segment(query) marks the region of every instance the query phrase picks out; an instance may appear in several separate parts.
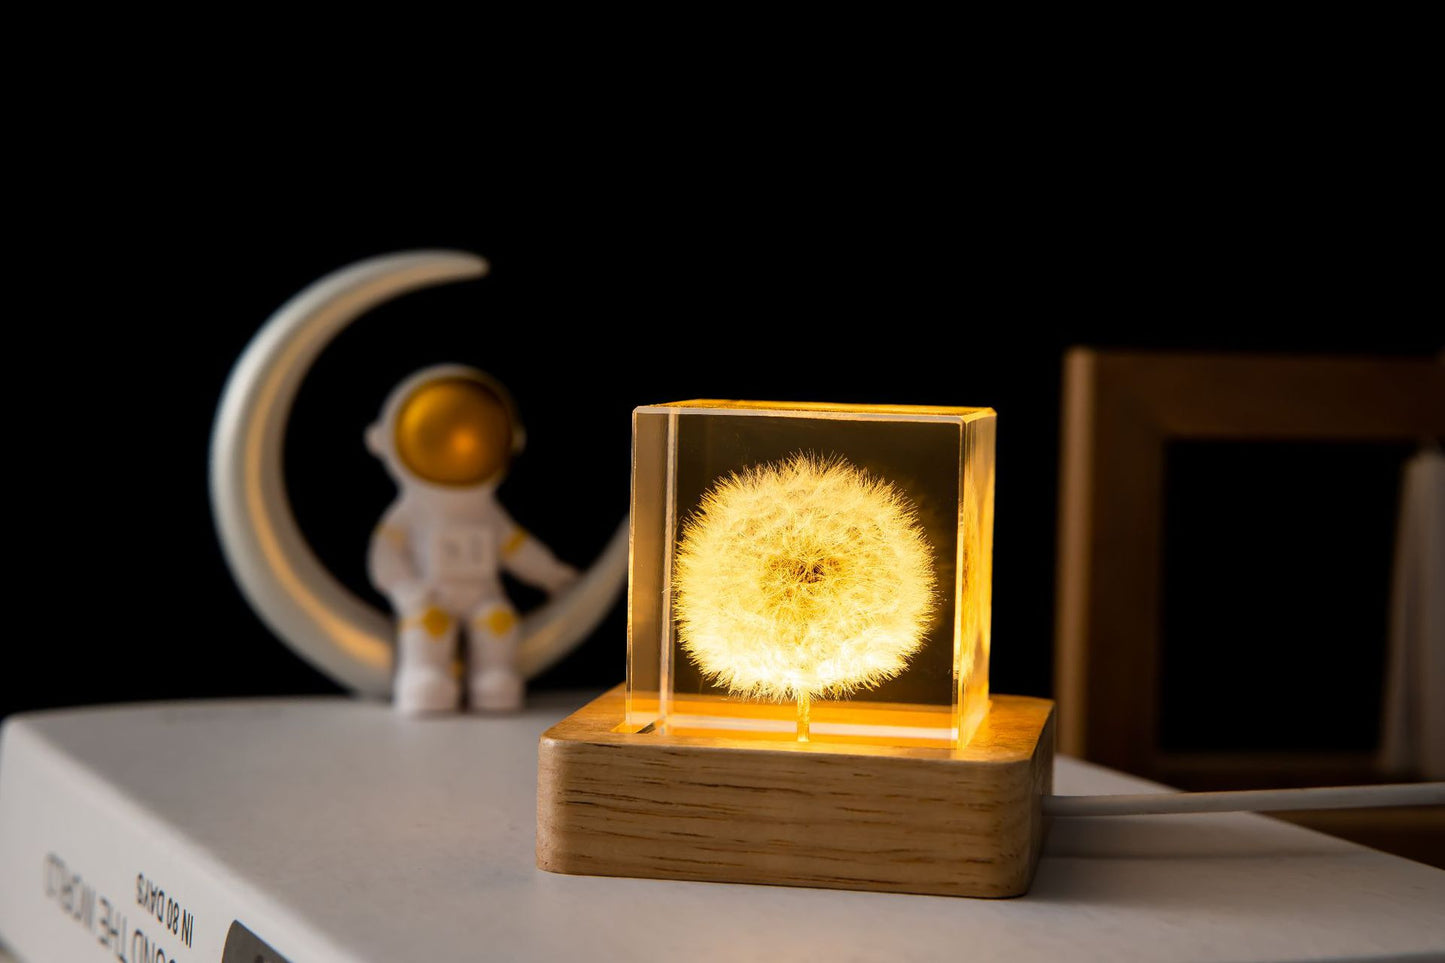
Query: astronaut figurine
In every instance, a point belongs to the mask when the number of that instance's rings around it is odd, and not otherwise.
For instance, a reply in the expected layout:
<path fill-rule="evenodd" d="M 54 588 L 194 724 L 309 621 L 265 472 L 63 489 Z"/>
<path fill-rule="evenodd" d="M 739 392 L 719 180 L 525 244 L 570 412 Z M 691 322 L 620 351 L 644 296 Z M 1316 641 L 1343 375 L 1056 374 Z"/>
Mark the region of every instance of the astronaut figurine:
<path fill-rule="evenodd" d="M 368 563 L 371 581 L 390 601 L 398 620 L 394 698 L 396 708 L 407 715 L 457 710 L 462 692 L 457 666 L 459 634 L 466 633 L 469 706 L 482 711 L 516 710 L 522 706 L 524 685 L 516 663 L 520 638 L 518 616 L 502 588 L 501 568 L 553 594 L 570 585 L 579 575 L 508 517 L 495 496 L 512 458 L 523 448 L 524 436 L 509 394 L 498 382 L 474 368 L 446 365 L 424 369 L 401 383 L 386 400 L 381 417 L 366 433 L 367 448 L 384 462 L 401 491 L 372 535 Z"/>

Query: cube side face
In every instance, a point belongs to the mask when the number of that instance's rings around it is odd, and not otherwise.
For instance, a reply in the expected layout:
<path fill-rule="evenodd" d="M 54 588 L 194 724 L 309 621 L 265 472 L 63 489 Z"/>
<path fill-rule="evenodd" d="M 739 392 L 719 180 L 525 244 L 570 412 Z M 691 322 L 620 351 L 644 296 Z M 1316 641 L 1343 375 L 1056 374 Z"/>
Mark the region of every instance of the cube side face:
<path fill-rule="evenodd" d="M 967 744 L 989 709 L 989 668 L 991 645 L 991 590 L 992 582 L 996 417 L 991 413 L 970 420 L 964 425 L 960 457 L 958 596 L 960 600 L 956 637 L 957 723 L 959 744 Z"/>
<path fill-rule="evenodd" d="M 632 478 L 630 516 L 627 640 L 628 650 L 625 725 L 632 731 L 640 731 L 660 719 L 662 712 L 662 690 L 666 679 L 661 658 L 669 646 L 671 545 L 669 541 L 668 462 L 675 420 L 664 416 L 634 412 L 633 421 Z"/>
<path fill-rule="evenodd" d="M 951 747 L 967 740 L 987 710 L 993 495 L 994 414 L 989 409 L 924 409 L 699 402 L 641 408 L 634 412 L 626 729 L 635 732 L 651 728 L 679 735 L 721 730 L 767 740 L 796 738 L 805 690 L 813 740 Z M 788 661 L 795 650 L 812 653 L 810 662 Z"/>

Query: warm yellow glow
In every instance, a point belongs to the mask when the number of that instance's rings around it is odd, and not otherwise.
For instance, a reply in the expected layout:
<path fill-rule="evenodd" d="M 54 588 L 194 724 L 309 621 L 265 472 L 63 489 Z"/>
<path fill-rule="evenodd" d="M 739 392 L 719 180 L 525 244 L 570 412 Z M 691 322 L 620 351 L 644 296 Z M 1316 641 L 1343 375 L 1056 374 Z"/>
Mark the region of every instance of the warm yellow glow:
<path fill-rule="evenodd" d="M 706 493 L 698 510 L 686 521 L 676 555 L 674 605 L 681 646 L 707 677 L 738 695 L 799 703 L 801 736 L 808 700 L 870 687 L 899 674 L 922 643 L 935 609 L 933 556 L 910 501 L 891 484 L 867 474 L 845 460 L 797 454 L 785 460 L 757 466 L 721 480 Z"/>
<path fill-rule="evenodd" d="M 416 475 L 435 484 L 461 486 L 477 484 L 497 475 L 509 464 L 512 448 L 512 418 L 506 403 L 486 386 L 467 377 L 442 378 L 424 385 L 406 399 L 396 419 L 395 446 L 400 459 Z"/>
<path fill-rule="evenodd" d="M 976 407 L 861 404 L 814 402 L 780 402 L 714 399 L 693 399 L 651 406 L 655 409 L 681 408 L 686 409 L 722 409 L 739 413 L 756 413 L 760 412 L 793 413 L 802 412 L 853 415 L 886 415 L 919 418 L 939 416 L 961 417 L 966 421 L 993 415 L 992 409 Z"/>

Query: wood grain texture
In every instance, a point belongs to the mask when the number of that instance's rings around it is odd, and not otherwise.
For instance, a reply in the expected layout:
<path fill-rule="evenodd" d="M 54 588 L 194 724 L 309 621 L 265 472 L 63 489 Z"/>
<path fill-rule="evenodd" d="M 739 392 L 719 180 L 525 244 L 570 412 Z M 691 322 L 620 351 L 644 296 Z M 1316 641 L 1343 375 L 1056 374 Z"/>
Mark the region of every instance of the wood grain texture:
<path fill-rule="evenodd" d="M 539 748 L 537 861 L 540 868 L 561 873 L 740 882 L 983 897 L 1006 897 L 1025 893 L 1033 877 L 1045 831 L 1039 798 L 1051 790 L 1054 734 L 1053 703 L 1039 699 L 994 695 L 990 714 L 967 748 L 944 749 L 776 743 L 615 731 L 623 716 L 623 689 L 619 686 L 544 733 Z"/>

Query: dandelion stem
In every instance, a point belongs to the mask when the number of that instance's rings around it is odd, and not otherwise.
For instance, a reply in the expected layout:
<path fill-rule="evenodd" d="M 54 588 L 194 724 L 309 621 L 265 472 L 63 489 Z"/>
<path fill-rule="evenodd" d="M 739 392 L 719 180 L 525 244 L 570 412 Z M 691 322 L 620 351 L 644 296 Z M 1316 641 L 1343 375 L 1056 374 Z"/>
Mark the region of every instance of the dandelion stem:
<path fill-rule="evenodd" d="M 799 742 L 810 742 L 810 695 L 805 692 L 798 695 L 797 703 L 797 738 Z"/>

